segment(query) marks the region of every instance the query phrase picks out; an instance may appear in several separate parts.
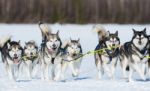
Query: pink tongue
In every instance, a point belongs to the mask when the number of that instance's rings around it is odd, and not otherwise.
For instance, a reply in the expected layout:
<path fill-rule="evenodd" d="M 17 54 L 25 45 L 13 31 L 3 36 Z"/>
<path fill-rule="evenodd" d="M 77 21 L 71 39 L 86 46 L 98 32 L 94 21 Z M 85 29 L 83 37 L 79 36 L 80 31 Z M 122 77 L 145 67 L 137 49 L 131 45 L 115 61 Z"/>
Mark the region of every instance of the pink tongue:
<path fill-rule="evenodd" d="M 18 63 L 20 61 L 18 59 L 14 59 L 14 63 Z"/>
<path fill-rule="evenodd" d="M 49 48 L 49 52 L 52 52 L 54 50 L 50 49 Z"/>

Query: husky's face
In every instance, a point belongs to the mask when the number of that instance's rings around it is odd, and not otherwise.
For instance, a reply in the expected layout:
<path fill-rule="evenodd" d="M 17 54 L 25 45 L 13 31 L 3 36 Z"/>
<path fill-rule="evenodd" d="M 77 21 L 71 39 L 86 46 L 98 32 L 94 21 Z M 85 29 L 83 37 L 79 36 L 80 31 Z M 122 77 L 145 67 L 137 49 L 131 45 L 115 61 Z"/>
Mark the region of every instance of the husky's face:
<path fill-rule="evenodd" d="M 8 52 L 10 56 L 14 62 L 14 63 L 18 63 L 19 62 L 22 55 L 22 47 L 20 45 L 20 41 L 18 42 L 13 41 L 7 44 L 8 46 Z"/>
<path fill-rule="evenodd" d="M 35 43 L 34 41 L 30 41 L 26 43 L 25 42 L 24 54 L 28 57 L 32 57 L 37 55 L 38 48 Z"/>
<path fill-rule="evenodd" d="M 118 36 L 118 31 L 115 31 L 117 32 L 113 34 L 111 33 L 110 32 L 108 37 L 107 37 L 105 42 L 107 47 L 109 48 L 113 48 L 113 49 L 120 44 L 120 40 Z"/>
<path fill-rule="evenodd" d="M 51 34 L 49 35 L 46 43 L 46 47 L 47 47 L 49 51 L 57 51 L 58 49 L 61 45 L 61 41 L 59 37 L 59 33 L 58 35 L 59 32 L 55 33 L 57 34 Z"/>
<path fill-rule="evenodd" d="M 141 31 L 135 31 L 137 30 L 133 29 L 134 34 L 132 40 L 134 45 L 141 50 L 147 45 L 148 41 L 148 37 L 146 33 L 146 27 L 145 29 Z"/>
<path fill-rule="evenodd" d="M 74 57 L 78 55 L 80 52 L 81 54 L 82 48 L 81 50 L 81 46 L 79 42 L 79 38 L 78 40 L 70 40 L 70 41 L 67 46 L 66 51 L 67 49 L 68 54 Z"/>

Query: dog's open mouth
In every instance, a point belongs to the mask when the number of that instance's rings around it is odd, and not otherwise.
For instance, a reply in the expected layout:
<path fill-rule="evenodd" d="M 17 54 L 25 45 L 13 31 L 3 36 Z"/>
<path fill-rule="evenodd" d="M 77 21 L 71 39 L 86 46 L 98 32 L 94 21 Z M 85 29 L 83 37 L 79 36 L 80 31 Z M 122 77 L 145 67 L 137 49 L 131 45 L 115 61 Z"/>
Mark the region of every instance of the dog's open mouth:
<path fill-rule="evenodd" d="M 58 47 L 55 47 L 51 48 L 55 51 L 57 48 Z"/>
<path fill-rule="evenodd" d="M 13 58 L 13 62 L 15 63 L 19 63 L 19 61 L 18 57 L 14 57 L 16 58 Z"/>

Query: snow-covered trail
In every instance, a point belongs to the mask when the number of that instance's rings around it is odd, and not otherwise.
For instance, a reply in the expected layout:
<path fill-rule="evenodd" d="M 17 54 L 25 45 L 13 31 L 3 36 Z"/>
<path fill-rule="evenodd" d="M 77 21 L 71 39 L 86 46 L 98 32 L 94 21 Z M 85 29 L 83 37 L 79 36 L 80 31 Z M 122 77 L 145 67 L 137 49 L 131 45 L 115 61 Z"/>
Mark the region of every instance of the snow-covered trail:
<path fill-rule="evenodd" d="M 96 76 L 97 74 L 96 68 L 95 66 L 94 59 L 93 55 L 90 55 L 83 58 L 83 60 L 80 74 L 78 78 L 73 78 L 69 72 L 68 70 L 67 74 L 67 81 L 65 82 L 59 82 L 43 81 L 39 78 L 29 81 L 23 80 L 25 81 L 16 82 L 10 81 L 7 76 L 5 71 L 4 66 L 1 62 L 0 65 L 0 91 L 46 91 L 50 90 L 55 91 L 64 91 L 68 90 L 75 91 L 121 91 L 150 91 L 150 81 L 142 81 L 138 80 L 139 78 L 136 73 L 133 78 L 137 78 L 137 82 L 131 83 L 126 82 L 126 80 L 122 79 L 121 78 L 121 71 L 119 63 L 118 61 L 118 64 L 116 72 L 116 78 L 115 80 L 111 80 L 105 75 L 104 75 L 102 80 L 97 80 Z M 74 25 L 68 24 L 62 25 L 56 24 L 52 24 L 50 25 L 55 33 L 58 29 L 60 32 L 60 36 L 63 42 L 67 39 L 71 39 L 69 38 L 76 39 L 80 38 L 80 40 L 83 50 L 84 53 L 90 50 L 93 50 L 97 44 L 98 43 L 97 39 L 97 35 L 96 33 L 91 31 L 93 24 L 83 25 Z M 13 36 L 12 39 L 15 40 L 21 40 L 21 43 L 23 47 L 25 41 L 31 40 L 35 40 L 39 46 L 41 42 L 41 36 L 40 31 L 38 27 L 38 25 L 32 24 L 0 24 L 0 38 L 8 34 Z M 130 29 L 134 28 L 138 30 L 143 30 L 146 26 L 148 34 L 150 34 L 150 25 L 123 25 L 111 24 L 107 24 L 103 26 L 105 26 L 108 31 L 115 32 L 117 29 L 119 32 L 119 36 L 121 40 L 121 43 L 123 43 L 130 40 L 132 36 L 132 30 Z"/>

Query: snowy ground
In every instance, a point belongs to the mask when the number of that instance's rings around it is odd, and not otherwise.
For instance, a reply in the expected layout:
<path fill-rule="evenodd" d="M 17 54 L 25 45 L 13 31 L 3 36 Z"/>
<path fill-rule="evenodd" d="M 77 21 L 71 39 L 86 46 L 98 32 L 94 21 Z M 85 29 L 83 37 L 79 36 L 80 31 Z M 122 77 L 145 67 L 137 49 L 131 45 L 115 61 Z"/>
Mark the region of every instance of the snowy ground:
<path fill-rule="evenodd" d="M 75 91 L 121 91 L 150 91 L 150 81 L 142 81 L 138 80 L 140 79 L 138 75 L 136 73 L 134 76 L 136 82 L 132 83 L 125 82 L 127 81 L 123 79 L 121 79 L 121 71 L 119 63 L 116 72 L 116 79 L 114 80 L 109 80 L 107 76 L 105 74 L 102 80 L 97 80 L 96 76 L 97 74 L 96 68 L 94 64 L 94 58 L 91 54 L 91 56 L 84 57 L 83 60 L 80 74 L 78 78 L 75 78 L 71 77 L 71 74 L 68 74 L 67 79 L 69 79 L 65 82 L 50 82 L 40 80 L 39 78 L 29 81 L 23 80 L 25 81 L 16 82 L 10 81 L 6 75 L 3 64 L 1 62 L 0 65 L 0 91 L 46 91 L 50 90 L 55 91 L 70 91 L 68 90 Z M 82 47 L 84 53 L 90 50 L 94 49 L 98 42 L 96 33 L 91 31 L 91 30 L 93 26 L 92 24 L 84 25 L 76 25 L 64 24 L 66 25 L 52 24 L 54 25 L 50 25 L 53 30 L 53 32 L 55 32 L 60 29 L 60 36 L 62 40 L 63 41 L 70 38 L 71 37 L 72 39 L 76 39 L 80 38 Z M 14 24 L 0 24 L 0 38 L 9 34 L 13 36 L 13 40 L 21 40 L 21 43 L 23 47 L 25 41 L 34 40 L 36 41 L 39 46 L 41 42 L 41 36 L 40 31 L 38 27 L 38 25 L 30 24 L 20 24 L 22 25 Z M 103 26 L 105 26 L 107 30 L 111 32 L 115 32 L 117 29 L 119 32 L 119 36 L 121 40 L 121 43 L 123 43 L 130 40 L 132 36 L 132 30 L 130 29 L 134 28 L 138 30 L 143 30 L 146 26 L 148 34 L 150 34 L 150 25 L 125 25 L 107 24 Z"/>

